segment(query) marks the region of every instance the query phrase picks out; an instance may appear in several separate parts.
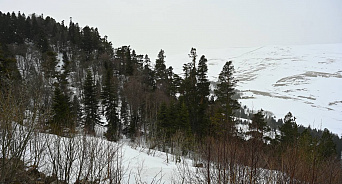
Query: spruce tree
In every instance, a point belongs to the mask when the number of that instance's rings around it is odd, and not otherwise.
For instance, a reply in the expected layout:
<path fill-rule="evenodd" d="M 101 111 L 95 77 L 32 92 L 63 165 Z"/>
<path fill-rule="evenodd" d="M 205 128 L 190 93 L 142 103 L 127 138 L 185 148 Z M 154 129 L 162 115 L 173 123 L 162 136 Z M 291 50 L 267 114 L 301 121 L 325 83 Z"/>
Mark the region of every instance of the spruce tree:
<path fill-rule="evenodd" d="M 129 76 L 133 75 L 133 65 L 131 59 L 131 50 L 129 46 L 122 46 L 116 50 L 116 58 L 119 62 L 119 70 L 120 74 L 127 75 Z"/>
<path fill-rule="evenodd" d="M 178 112 L 176 118 L 177 116 L 176 122 L 177 120 L 177 129 L 182 131 L 186 134 L 185 135 L 189 136 L 191 135 L 191 131 L 189 115 L 187 107 L 185 103 L 181 103 L 179 106 Z"/>
<path fill-rule="evenodd" d="M 58 85 L 55 87 L 54 94 L 52 107 L 53 111 L 53 118 L 51 124 L 50 122 L 50 127 L 54 133 L 63 133 L 61 132 L 63 128 L 71 128 L 73 127 L 71 123 L 71 121 L 72 123 L 70 111 L 71 112 L 70 104 L 68 96 L 64 94 Z"/>
<path fill-rule="evenodd" d="M 237 82 L 237 81 L 233 76 L 234 71 L 234 67 L 232 63 L 232 61 L 227 61 L 229 62 L 226 62 L 222 70 L 219 75 L 219 78 L 216 90 L 215 91 L 215 95 L 217 96 L 217 100 L 222 108 L 225 115 L 225 126 L 224 126 L 231 134 L 235 132 L 235 117 L 234 119 L 235 110 L 239 109 L 239 104 L 237 100 L 238 99 L 234 99 L 235 91 L 235 86 Z"/>
<path fill-rule="evenodd" d="M 325 129 L 319 141 L 319 151 L 322 157 L 326 159 L 327 158 L 328 158 L 337 154 L 336 149 L 336 145 L 333 140 L 333 134 L 327 129 Z"/>
<path fill-rule="evenodd" d="M 197 83 L 198 89 L 198 93 L 200 97 L 200 104 L 205 103 L 208 101 L 208 97 L 210 93 L 210 87 L 209 89 L 210 83 L 207 75 L 208 69 L 207 64 L 207 60 L 204 55 L 202 55 L 199 61 L 198 66 L 197 73 L 198 85 Z"/>
<path fill-rule="evenodd" d="M 60 86 L 64 94 L 67 94 L 68 92 L 68 77 L 70 73 L 70 62 L 68 58 L 67 54 L 64 50 L 63 55 L 63 66 L 62 70 L 63 68 L 63 73 L 60 74 L 59 78 L 60 84 Z"/>
<path fill-rule="evenodd" d="M 117 140 L 118 134 L 119 119 L 116 111 L 117 105 L 116 91 L 114 81 L 113 74 L 113 70 L 111 66 L 110 66 L 108 62 L 105 62 L 105 65 L 104 65 L 106 72 L 104 77 L 101 98 L 102 96 L 102 103 L 104 107 L 104 113 L 106 117 L 107 123 L 108 121 L 106 136 L 108 140 Z"/>
<path fill-rule="evenodd" d="M 281 136 L 280 141 L 283 146 L 286 146 L 295 143 L 299 135 L 298 132 L 298 127 L 295 120 L 295 116 L 294 118 L 291 112 L 290 112 L 285 116 L 284 120 L 284 124 L 278 129 L 281 131 Z"/>
<path fill-rule="evenodd" d="M 196 60 L 197 56 L 195 48 L 191 48 L 191 50 L 189 56 L 191 58 L 191 62 L 184 64 L 183 68 L 184 74 L 184 79 L 182 82 L 180 90 L 180 103 L 185 103 L 186 107 L 187 107 L 189 116 L 190 122 L 191 131 L 196 134 L 200 134 L 200 128 L 198 112 L 199 98 L 197 87 L 197 77 Z"/>
<path fill-rule="evenodd" d="M 161 50 L 158 54 L 158 58 L 156 59 L 155 70 L 156 88 L 162 91 L 167 94 L 168 86 L 167 75 L 167 71 L 165 63 L 165 59 L 166 57 L 164 54 L 164 50 Z"/>
<path fill-rule="evenodd" d="M 167 106 L 165 102 L 163 102 L 160 107 L 159 111 L 158 112 L 157 119 L 158 123 L 157 128 L 157 133 L 159 136 L 163 136 L 163 134 L 169 134 L 170 131 L 168 114 L 168 110 Z"/>
<path fill-rule="evenodd" d="M 151 91 L 155 90 L 156 86 L 155 81 L 155 74 L 153 70 L 151 68 L 151 62 L 149 57 L 147 56 L 149 55 L 145 55 L 144 61 L 143 74 L 143 82 L 144 82 L 146 87 L 147 87 L 149 91 Z"/>
<path fill-rule="evenodd" d="M 208 106 L 209 105 L 210 83 L 207 75 L 208 69 L 207 64 L 207 60 L 204 55 L 202 55 L 199 61 L 197 71 L 197 85 L 198 105 L 198 109 L 197 114 L 198 118 L 199 134 L 205 136 L 203 135 L 207 133 L 207 128 L 209 123 L 209 119 L 206 112 L 207 112 Z"/>
<path fill-rule="evenodd" d="M 98 100 L 96 97 L 96 87 L 92 76 L 92 72 L 88 68 L 86 78 L 84 84 L 84 103 L 85 121 L 84 119 L 85 131 L 88 133 L 94 134 L 95 132 L 95 125 L 97 124 L 101 124 L 100 119 L 98 112 Z"/>
<path fill-rule="evenodd" d="M 166 55 L 165 57 L 164 53 L 165 55 L 164 50 L 161 50 L 158 54 L 156 61 L 155 68 L 156 78 L 157 80 L 161 80 L 166 79 L 166 68 L 165 61 Z"/>
<path fill-rule="evenodd" d="M 263 110 L 261 108 L 261 110 L 257 112 L 257 113 L 253 115 L 252 119 L 252 123 L 250 124 L 249 125 L 250 133 L 255 140 L 262 141 L 263 139 L 263 134 L 267 129 L 267 123 L 266 123 Z"/>

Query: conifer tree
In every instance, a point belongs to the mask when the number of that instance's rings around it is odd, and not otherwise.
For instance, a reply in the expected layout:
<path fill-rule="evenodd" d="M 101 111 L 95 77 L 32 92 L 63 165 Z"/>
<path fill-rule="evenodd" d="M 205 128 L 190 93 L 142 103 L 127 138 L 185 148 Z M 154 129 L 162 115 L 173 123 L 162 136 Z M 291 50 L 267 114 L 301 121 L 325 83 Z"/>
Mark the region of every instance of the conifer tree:
<path fill-rule="evenodd" d="M 155 81 L 155 73 L 152 69 L 151 66 L 151 62 L 149 57 L 147 56 L 149 55 L 145 55 L 144 61 L 143 74 L 143 82 L 144 82 L 146 87 L 151 91 L 155 90 L 156 86 Z"/>
<path fill-rule="evenodd" d="M 165 57 L 164 53 L 165 55 L 164 50 L 161 50 L 158 54 L 156 61 L 155 68 L 155 72 L 156 88 L 162 91 L 167 94 L 168 94 L 168 88 L 169 90 L 168 81 L 167 71 L 166 67 L 165 62 L 166 55 Z"/>
<path fill-rule="evenodd" d="M 95 125 L 97 124 L 101 124 L 100 119 L 98 112 L 98 100 L 96 97 L 96 87 L 92 76 L 92 72 L 88 68 L 86 78 L 84 84 L 84 103 L 85 121 L 84 119 L 85 128 L 86 132 L 93 134 L 95 133 Z"/>
<path fill-rule="evenodd" d="M 327 129 L 325 129 L 320 139 L 319 140 L 319 151 L 322 157 L 325 158 L 330 158 L 328 157 L 332 156 L 336 155 L 336 145 L 333 141 L 333 136 L 331 132 Z"/>
<path fill-rule="evenodd" d="M 133 75 L 134 71 L 134 63 L 136 59 L 136 54 L 134 50 L 133 50 L 131 54 L 129 53 L 131 52 L 126 52 L 126 65 L 125 72 L 126 70 L 126 75 L 131 76 Z"/>
<path fill-rule="evenodd" d="M 164 133 L 168 133 L 170 129 L 169 125 L 170 125 L 168 121 L 169 120 L 168 117 L 168 110 L 167 106 L 165 102 L 163 102 L 160 107 L 159 111 L 158 112 L 158 118 L 157 116 L 158 122 L 158 127 L 157 131 L 160 137 Z"/>
<path fill-rule="evenodd" d="M 238 100 L 234 99 L 235 91 L 235 86 L 237 82 L 237 81 L 233 76 L 234 71 L 234 67 L 232 63 L 232 61 L 227 61 L 229 62 L 226 62 L 222 70 L 219 75 L 219 79 L 218 81 L 217 88 L 215 91 L 215 95 L 217 96 L 217 100 L 222 108 L 225 115 L 225 128 L 229 131 L 227 132 L 234 133 L 235 131 L 235 121 L 234 116 L 235 112 L 234 111 L 238 109 L 239 105 Z"/>
<path fill-rule="evenodd" d="M 119 120 L 117 112 L 116 113 L 117 103 L 116 93 L 113 75 L 113 70 L 111 66 L 110 66 L 108 62 L 105 62 L 104 66 L 106 71 L 103 82 L 102 92 L 101 97 L 102 95 L 102 103 L 104 107 L 104 113 L 106 117 L 108 123 L 107 128 L 106 136 L 108 140 L 117 140 L 118 134 Z"/>
<path fill-rule="evenodd" d="M 265 120 L 264 114 L 262 108 L 261 110 L 257 112 L 257 113 L 253 115 L 252 120 L 252 122 L 249 126 L 251 136 L 252 134 L 253 139 L 255 139 L 259 141 L 262 141 L 263 139 L 263 134 L 267 129 L 267 124 Z"/>
<path fill-rule="evenodd" d="M 197 56 L 195 48 L 191 48 L 191 50 L 189 56 L 191 58 L 191 62 L 188 63 L 183 66 L 184 75 L 184 79 L 182 82 L 180 90 L 180 103 L 185 103 L 186 107 L 187 107 L 189 116 L 191 129 L 193 133 L 198 134 L 200 129 L 198 111 L 198 105 L 199 101 L 198 96 L 199 98 L 197 87 L 197 77 L 196 60 Z"/>
<path fill-rule="evenodd" d="M 67 94 L 68 92 L 68 77 L 70 73 L 70 62 L 68 58 L 67 54 L 64 50 L 63 55 L 63 72 L 64 73 L 60 74 L 59 79 L 61 89 L 64 94 Z"/>
<path fill-rule="evenodd" d="M 199 61 L 197 71 L 197 85 L 198 105 L 198 112 L 197 112 L 199 128 L 199 134 L 203 135 L 207 133 L 207 128 L 209 123 L 209 119 L 206 112 L 209 104 L 210 84 L 207 74 L 208 70 L 207 64 L 207 60 L 204 55 L 202 55 Z"/>
<path fill-rule="evenodd" d="M 119 70 L 120 74 L 126 75 L 130 76 L 133 75 L 133 67 L 131 59 L 131 50 L 129 46 L 122 46 L 116 50 L 116 58 L 119 62 Z"/>
<path fill-rule="evenodd" d="M 189 115 L 187 107 L 185 103 L 181 103 L 176 117 L 177 117 L 177 122 L 178 130 L 184 131 L 185 135 L 189 136 L 191 135 L 191 131 Z"/>
<path fill-rule="evenodd" d="M 208 100 L 208 98 L 210 90 L 209 88 L 210 84 L 207 74 L 208 70 L 207 64 L 207 60 L 204 55 L 202 55 L 199 61 L 198 65 L 197 76 L 198 82 L 197 87 L 198 85 L 198 90 L 200 98 L 200 103 L 206 103 Z"/>
<path fill-rule="evenodd" d="M 50 122 L 50 127 L 54 133 L 63 133 L 61 132 L 63 128 L 73 128 L 73 126 L 70 112 L 71 112 L 70 104 L 68 96 L 63 93 L 58 84 L 55 88 L 54 93 L 52 108 L 53 110 L 53 119 L 51 123 Z"/>
<path fill-rule="evenodd" d="M 298 132 L 298 127 L 295 120 L 295 117 L 293 117 L 291 112 L 290 112 L 285 116 L 284 120 L 284 124 L 280 127 L 281 135 L 280 141 L 282 145 L 286 146 L 287 145 L 295 143 L 295 142 L 299 135 Z"/>
<path fill-rule="evenodd" d="M 166 79 L 167 75 L 166 77 L 166 68 L 165 61 L 166 55 L 165 57 L 164 53 L 165 55 L 164 50 L 160 50 L 160 52 L 159 52 L 157 57 L 159 57 L 156 60 L 155 68 L 156 78 L 158 80 L 162 80 Z"/>

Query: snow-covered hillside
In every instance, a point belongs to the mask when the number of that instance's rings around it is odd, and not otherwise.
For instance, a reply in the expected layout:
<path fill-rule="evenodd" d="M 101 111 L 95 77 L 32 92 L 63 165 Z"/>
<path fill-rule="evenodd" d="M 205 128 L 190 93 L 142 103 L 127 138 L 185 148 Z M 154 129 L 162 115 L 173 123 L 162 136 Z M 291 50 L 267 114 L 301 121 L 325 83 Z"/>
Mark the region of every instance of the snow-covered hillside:
<path fill-rule="evenodd" d="M 204 54 L 208 60 L 209 73 L 210 80 L 217 81 L 217 77 L 226 61 L 232 60 L 236 70 L 235 77 L 239 80 L 237 89 L 243 91 L 243 97 L 238 101 L 254 110 L 258 110 L 262 108 L 273 112 L 276 118 L 283 118 L 286 113 L 291 111 L 297 119 L 297 123 L 314 128 L 322 129 L 327 128 L 334 133 L 342 135 L 342 99 L 341 95 L 342 85 L 342 44 L 321 44 L 317 45 L 279 46 L 269 46 L 254 48 L 234 48 L 215 50 L 197 50 L 198 55 Z M 167 59 L 167 64 L 173 66 L 176 73 L 182 73 L 182 65 L 190 61 L 186 53 L 179 55 L 169 56 Z"/>

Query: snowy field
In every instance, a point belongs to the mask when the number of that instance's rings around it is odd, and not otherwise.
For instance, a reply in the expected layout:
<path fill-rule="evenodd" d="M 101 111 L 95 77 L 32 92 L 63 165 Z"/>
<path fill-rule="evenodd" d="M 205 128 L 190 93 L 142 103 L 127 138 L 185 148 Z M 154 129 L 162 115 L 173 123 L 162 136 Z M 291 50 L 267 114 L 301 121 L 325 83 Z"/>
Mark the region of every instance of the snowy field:
<path fill-rule="evenodd" d="M 196 50 L 199 57 L 204 54 L 208 60 L 208 73 L 210 80 L 217 81 L 217 78 L 226 61 L 232 60 L 236 71 L 235 76 L 239 81 L 237 87 L 243 94 L 242 98 L 239 102 L 251 109 L 256 110 L 264 109 L 272 112 L 276 118 L 283 118 L 287 112 L 291 112 L 297 119 L 297 123 L 314 128 L 322 129 L 327 128 L 334 133 L 342 135 L 342 99 L 341 95 L 342 85 L 342 43 L 338 44 L 301 45 L 295 46 L 270 46 L 251 48 L 233 48 L 217 50 Z M 176 73 L 182 73 L 182 68 L 183 64 L 191 61 L 186 53 L 179 55 L 169 56 L 166 58 L 167 65 L 173 66 Z"/>

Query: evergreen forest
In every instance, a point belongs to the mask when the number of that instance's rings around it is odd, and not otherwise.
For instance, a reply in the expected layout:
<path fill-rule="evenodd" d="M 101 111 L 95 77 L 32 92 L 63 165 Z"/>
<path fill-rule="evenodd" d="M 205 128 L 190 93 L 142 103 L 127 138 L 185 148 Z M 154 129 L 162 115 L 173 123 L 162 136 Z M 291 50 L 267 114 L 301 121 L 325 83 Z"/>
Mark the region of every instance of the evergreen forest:
<path fill-rule="evenodd" d="M 166 66 L 166 52 L 162 49 L 156 54 L 157 59 L 153 62 L 148 55 L 138 53 L 128 45 L 114 48 L 106 36 L 101 36 L 98 29 L 89 26 L 81 27 L 71 19 L 67 22 L 57 22 L 52 17 L 33 14 L 28 15 L 18 12 L 6 13 L 0 12 L 0 140 L 1 144 L 0 169 L 0 183 L 33 183 L 37 180 L 26 170 L 28 166 L 23 156 L 29 148 L 31 153 L 35 153 L 31 170 L 39 174 L 40 161 L 40 149 L 49 150 L 54 168 L 50 176 L 46 176 L 43 182 L 54 181 L 62 183 L 123 183 L 118 176 L 120 168 L 114 166 L 109 178 L 99 181 L 92 172 L 83 173 L 89 165 L 98 163 L 88 160 L 76 175 L 76 181 L 71 181 L 70 166 L 59 161 L 61 153 L 54 151 L 47 141 L 43 144 L 35 139 L 41 133 L 70 138 L 80 134 L 86 137 L 99 137 L 112 142 L 119 142 L 124 139 L 138 145 L 145 145 L 148 149 L 161 151 L 173 155 L 179 164 L 184 157 L 195 160 L 194 168 L 203 168 L 202 177 L 190 176 L 185 169 L 181 183 L 342 183 L 342 167 L 341 163 L 342 138 L 327 129 L 319 130 L 297 124 L 295 114 L 289 112 L 281 119 L 275 119 L 264 110 L 253 111 L 239 103 L 240 94 L 236 87 L 238 82 L 234 76 L 234 61 L 226 61 L 218 77 L 218 81 L 208 81 L 208 61 L 205 55 L 198 55 L 195 48 L 189 48 L 189 62 L 183 64 L 183 73 L 179 74 L 175 73 L 172 66 Z M 272 171 L 268 180 L 259 180 L 265 170 Z M 88 157 L 89 150 L 79 156 L 80 163 Z M 71 148 L 68 153 L 72 153 L 72 146 L 65 145 L 64 150 Z M 79 142 L 80 149 L 90 147 Z"/>

